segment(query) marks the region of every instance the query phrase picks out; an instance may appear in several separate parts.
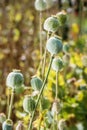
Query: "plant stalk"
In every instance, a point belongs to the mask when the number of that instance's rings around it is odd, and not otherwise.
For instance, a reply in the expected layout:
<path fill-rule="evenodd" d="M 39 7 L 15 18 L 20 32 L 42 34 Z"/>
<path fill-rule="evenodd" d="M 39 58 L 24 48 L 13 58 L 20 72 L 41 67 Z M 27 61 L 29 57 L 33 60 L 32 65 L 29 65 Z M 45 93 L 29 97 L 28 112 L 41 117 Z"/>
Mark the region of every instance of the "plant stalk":
<path fill-rule="evenodd" d="M 28 129 L 28 130 L 32 130 L 32 124 L 36 110 L 37 107 L 41 96 L 43 92 L 45 86 L 47 82 L 49 74 L 51 68 L 52 62 L 54 57 L 52 55 L 51 57 L 48 69 L 47 73 L 45 78 L 41 89 L 38 97 L 37 100 L 34 111 L 33 111 L 32 115 Z"/>
<path fill-rule="evenodd" d="M 58 76 L 59 72 L 57 70 L 56 75 L 56 92 L 55 99 L 58 99 Z"/>
<path fill-rule="evenodd" d="M 14 88 L 12 91 L 10 104 L 9 109 L 8 115 L 8 119 L 12 118 L 11 117 L 12 109 L 14 97 Z"/>

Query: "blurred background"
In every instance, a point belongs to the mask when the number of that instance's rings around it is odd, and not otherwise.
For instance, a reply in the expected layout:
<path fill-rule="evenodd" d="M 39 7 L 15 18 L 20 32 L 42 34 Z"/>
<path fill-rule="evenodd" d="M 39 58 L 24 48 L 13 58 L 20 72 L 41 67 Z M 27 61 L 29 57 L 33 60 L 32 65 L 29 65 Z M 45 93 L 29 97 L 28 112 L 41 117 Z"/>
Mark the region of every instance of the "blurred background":
<path fill-rule="evenodd" d="M 6 78 L 9 72 L 10 72 L 14 69 L 20 69 L 22 72 L 24 76 L 25 80 L 25 85 L 29 87 L 30 87 L 30 82 L 31 76 L 35 75 L 37 71 L 39 64 L 40 59 L 39 44 L 40 41 L 39 36 L 39 31 L 40 25 L 39 17 L 40 13 L 39 12 L 35 10 L 34 4 L 35 0 L 0 0 L 0 112 L 2 112 L 6 113 L 7 109 L 6 107 L 7 105 L 7 101 L 8 91 L 6 88 Z M 70 46 L 69 52 L 71 56 L 69 67 L 67 69 L 68 74 L 67 72 L 66 78 L 68 85 L 69 92 L 68 93 L 66 97 L 63 92 L 62 97 L 64 96 L 65 100 L 64 114 L 60 114 L 65 118 L 70 118 L 71 121 L 72 119 L 72 124 L 69 120 L 69 123 L 71 123 L 71 125 L 80 121 L 84 122 L 84 130 L 87 130 L 87 126 L 86 122 L 87 118 L 87 91 L 86 93 L 87 85 L 87 1 L 85 0 L 54 0 L 54 4 L 51 8 L 47 10 L 42 12 L 42 29 L 43 27 L 43 23 L 48 16 L 54 15 L 60 11 L 65 9 L 68 15 L 68 21 L 63 31 L 63 39 L 64 43 L 68 43 Z M 22 101 L 20 101 L 18 94 L 15 98 L 16 104 L 15 102 L 13 107 L 17 109 L 13 111 L 13 120 L 16 122 L 18 118 L 19 119 L 23 119 L 25 115 L 21 107 L 22 105 Z M 63 89 L 64 91 L 64 80 L 62 75 L 61 73 L 60 80 L 60 84 L 61 88 L 60 92 L 61 94 Z M 43 28 L 41 34 L 43 38 L 43 48 L 46 40 L 46 33 Z M 52 87 L 54 84 L 54 80 L 49 83 Z M 53 76 L 55 77 L 53 72 L 51 72 L 51 76 L 49 78 Z M 23 95 L 30 92 L 25 91 Z M 52 91 L 55 92 L 55 90 Z M 70 110 L 71 107 L 71 112 Z M 78 129 L 81 130 L 83 129 Z"/>

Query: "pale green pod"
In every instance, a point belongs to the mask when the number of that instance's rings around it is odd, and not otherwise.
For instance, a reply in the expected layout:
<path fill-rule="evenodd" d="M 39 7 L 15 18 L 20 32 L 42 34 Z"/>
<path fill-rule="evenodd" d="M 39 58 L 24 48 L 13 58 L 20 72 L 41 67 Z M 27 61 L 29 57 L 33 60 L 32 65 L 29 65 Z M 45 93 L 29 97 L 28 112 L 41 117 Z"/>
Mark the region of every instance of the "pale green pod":
<path fill-rule="evenodd" d="M 25 130 L 25 126 L 24 126 L 22 121 L 19 121 L 17 127 L 16 125 L 16 130 Z"/>
<path fill-rule="evenodd" d="M 44 23 L 44 29 L 49 32 L 56 32 L 58 30 L 59 26 L 58 19 L 54 17 L 50 17 L 46 19 Z"/>
<path fill-rule="evenodd" d="M 64 44 L 63 47 L 63 52 L 65 53 L 69 53 L 69 48 L 70 48 L 69 44 Z"/>
<path fill-rule="evenodd" d="M 48 9 L 52 7 L 54 3 L 54 1 L 52 0 L 44 0 L 46 3 L 46 8 Z"/>
<path fill-rule="evenodd" d="M 6 119 L 6 115 L 4 113 L 0 113 L 0 123 L 3 123 Z"/>
<path fill-rule="evenodd" d="M 31 85 L 34 90 L 36 90 L 40 91 L 40 90 L 42 87 L 43 82 L 42 81 L 40 78 L 35 76 L 35 78 L 34 76 L 31 80 Z"/>
<path fill-rule="evenodd" d="M 46 46 L 47 50 L 52 54 L 50 55 L 54 55 L 57 54 L 62 51 L 62 45 L 63 47 L 62 42 L 62 41 L 56 37 L 52 37 L 48 39 Z"/>
<path fill-rule="evenodd" d="M 43 0 L 36 0 L 35 3 L 35 9 L 38 11 L 45 11 L 47 7 L 46 4 L 47 3 Z"/>
<path fill-rule="evenodd" d="M 12 120 L 8 119 L 7 120 L 3 122 L 2 129 L 3 130 L 13 130 L 13 124 Z"/>
<path fill-rule="evenodd" d="M 56 14 L 56 16 L 58 19 L 59 23 L 61 26 L 65 24 L 67 20 L 67 15 L 65 11 L 64 10 Z"/>
<path fill-rule="evenodd" d="M 69 64 L 70 60 L 70 55 L 69 54 L 65 54 L 63 57 L 63 62 L 65 66 Z"/>
<path fill-rule="evenodd" d="M 56 71 L 57 72 L 62 70 L 60 69 L 62 69 L 64 65 L 63 64 L 63 60 L 60 58 L 54 58 L 52 64 L 52 69 Z"/>
<path fill-rule="evenodd" d="M 31 97 L 27 95 L 27 97 L 26 95 L 23 101 L 23 108 L 25 112 L 29 113 L 33 112 L 33 111 L 35 107 L 35 100 Z"/>
<path fill-rule="evenodd" d="M 22 86 L 24 82 L 24 78 L 21 72 L 17 70 L 14 71 L 9 73 L 6 80 L 6 85 L 11 88 L 13 89 L 17 89 L 15 88 Z"/>

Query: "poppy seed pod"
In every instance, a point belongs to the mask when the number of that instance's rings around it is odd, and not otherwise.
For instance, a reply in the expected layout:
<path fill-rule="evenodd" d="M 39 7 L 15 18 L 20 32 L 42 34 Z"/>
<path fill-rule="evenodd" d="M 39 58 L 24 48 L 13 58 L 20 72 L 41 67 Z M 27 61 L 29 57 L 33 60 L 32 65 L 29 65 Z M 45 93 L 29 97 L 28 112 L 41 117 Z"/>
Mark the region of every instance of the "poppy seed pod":
<path fill-rule="evenodd" d="M 59 26 L 58 19 L 54 17 L 50 17 L 46 19 L 44 23 L 44 29 L 49 32 L 56 32 L 57 31 Z"/>
<path fill-rule="evenodd" d="M 17 89 L 15 88 L 22 86 L 24 82 L 24 79 L 22 73 L 19 72 L 21 71 L 15 70 L 14 71 L 8 74 L 6 81 L 6 85 L 11 88 L 13 89 Z"/>
<path fill-rule="evenodd" d="M 35 3 L 35 9 L 38 11 L 45 11 L 47 7 L 46 4 L 47 3 L 43 0 L 36 0 Z"/>
<path fill-rule="evenodd" d="M 3 123 L 6 119 L 6 115 L 4 113 L 0 113 L 0 123 Z"/>
<path fill-rule="evenodd" d="M 21 121 L 19 121 L 17 127 L 16 125 L 16 130 L 25 130 L 25 127 Z"/>
<path fill-rule="evenodd" d="M 3 130 L 12 130 L 13 128 L 13 124 L 12 120 L 8 119 L 7 120 L 3 122 L 2 129 Z"/>
<path fill-rule="evenodd" d="M 52 64 L 53 71 L 54 69 L 56 72 L 60 71 L 63 67 L 63 62 L 61 58 L 54 58 Z"/>
<path fill-rule="evenodd" d="M 67 20 L 67 15 L 65 11 L 64 10 L 56 14 L 56 16 L 58 19 L 59 23 L 61 26 L 65 24 Z"/>
<path fill-rule="evenodd" d="M 66 130 L 67 126 L 66 121 L 64 119 L 60 119 L 62 120 L 59 120 L 58 127 L 59 130 Z"/>
<path fill-rule="evenodd" d="M 48 39 L 46 46 L 47 49 L 51 54 L 52 55 L 58 54 L 61 50 L 62 52 L 62 41 L 56 37 L 52 37 Z"/>
<path fill-rule="evenodd" d="M 63 57 L 64 66 L 68 65 L 70 61 L 70 55 L 69 54 L 65 54 Z"/>
<path fill-rule="evenodd" d="M 31 80 L 31 85 L 34 90 L 36 90 L 40 91 L 40 90 L 42 87 L 43 82 L 42 81 L 40 78 L 35 76 L 35 78 L 34 76 Z"/>
<path fill-rule="evenodd" d="M 64 44 L 63 47 L 63 51 L 64 53 L 68 53 L 69 51 L 69 44 Z"/>
<path fill-rule="evenodd" d="M 35 100 L 31 97 L 27 95 L 27 97 L 26 95 L 23 101 L 23 105 L 24 111 L 28 112 L 29 113 L 30 113 L 34 110 L 35 106 Z"/>

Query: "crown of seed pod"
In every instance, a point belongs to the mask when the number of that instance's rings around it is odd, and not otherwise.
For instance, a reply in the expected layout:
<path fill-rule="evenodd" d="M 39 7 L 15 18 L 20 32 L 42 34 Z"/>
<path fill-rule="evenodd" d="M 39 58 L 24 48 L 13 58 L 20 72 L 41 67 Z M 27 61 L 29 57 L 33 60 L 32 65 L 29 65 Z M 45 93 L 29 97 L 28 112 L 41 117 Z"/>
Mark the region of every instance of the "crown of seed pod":
<path fill-rule="evenodd" d="M 59 24 L 58 19 L 55 17 L 50 17 L 46 19 L 44 23 L 44 29 L 49 32 L 56 32 L 58 30 Z"/>
<path fill-rule="evenodd" d="M 59 23 L 61 26 L 65 24 L 67 20 L 67 15 L 65 11 L 64 10 L 56 14 L 56 16 L 58 19 Z"/>
<path fill-rule="evenodd" d="M 85 54 L 82 58 L 82 60 L 83 66 L 87 67 L 87 56 Z"/>
<path fill-rule="evenodd" d="M 69 44 L 64 44 L 63 47 L 63 51 L 64 53 L 68 53 L 69 51 Z"/>
<path fill-rule="evenodd" d="M 69 54 L 65 54 L 63 57 L 63 62 L 65 66 L 69 64 L 70 60 L 70 55 Z"/>
<path fill-rule="evenodd" d="M 6 119 L 6 115 L 4 113 L 0 113 L 0 123 L 3 123 Z"/>
<path fill-rule="evenodd" d="M 3 122 L 2 129 L 5 130 L 12 130 L 13 128 L 13 124 L 12 120 L 8 119 L 7 120 Z"/>
<path fill-rule="evenodd" d="M 32 97 L 27 95 L 27 97 L 26 95 L 23 101 L 23 107 L 24 111 L 30 113 L 34 110 L 35 106 L 35 101 Z"/>
<path fill-rule="evenodd" d="M 62 70 L 60 69 L 62 69 L 64 65 L 63 64 L 63 60 L 60 58 L 54 58 L 52 64 L 53 71 L 54 70 L 57 72 Z"/>
<path fill-rule="evenodd" d="M 17 127 L 16 125 L 16 130 L 25 130 L 25 126 L 24 126 L 22 121 L 19 121 Z"/>
<path fill-rule="evenodd" d="M 47 49 L 51 54 L 52 55 L 58 54 L 61 50 L 62 52 L 62 41 L 56 37 L 52 37 L 48 39 L 46 46 Z"/>
<path fill-rule="evenodd" d="M 36 0 L 35 3 L 35 9 L 38 11 L 45 11 L 47 7 L 46 2 L 43 0 Z"/>
<path fill-rule="evenodd" d="M 42 87 L 43 82 L 42 81 L 40 78 L 35 76 L 35 78 L 34 76 L 31 80 L 31 85 L 34 90 L 36 90 L 40 91 L 40 90 Z"/>
<path fill-rule="evenodd" d="M 61 105 L 59 100 L 54 100 L 52 107 L 52 108 L 51 112 L 53 116 L 54 116 L 60 112 L 62 106 Z"/>
<path fill-rule="evenodd" d="M 6 85 L 11 88 L 14 89 L 18 88 L 16 87 L 21 87 L 22 86 L 24 82 L 24 78 L 22 74 L 19 70 L 13 70 L 13 72 L 10 72 L 7 77 L 6 81 Z"/>
<path fill-rule="evenodd" d="M 59 119 L 58 128 L 60 130 L 66 130 L 67 126 L 65 119 L 61 119 L 60 121 Z"/>

